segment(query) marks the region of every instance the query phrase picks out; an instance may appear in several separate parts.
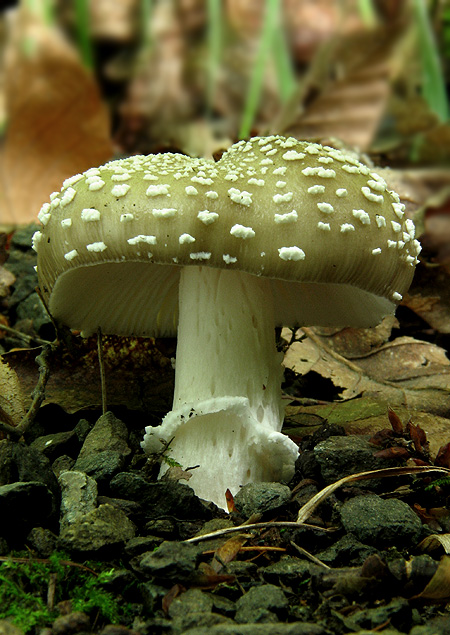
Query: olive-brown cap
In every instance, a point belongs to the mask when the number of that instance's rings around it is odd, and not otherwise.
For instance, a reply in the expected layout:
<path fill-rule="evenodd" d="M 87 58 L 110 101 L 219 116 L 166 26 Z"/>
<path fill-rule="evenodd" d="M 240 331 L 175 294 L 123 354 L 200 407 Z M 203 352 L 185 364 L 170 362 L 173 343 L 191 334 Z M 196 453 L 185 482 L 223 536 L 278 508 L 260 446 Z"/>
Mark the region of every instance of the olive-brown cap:
<path fill-rule="evenodd" d="M 333 148 L 273 135 L 241 141 L 231 147 L 218 162 L 172 154 L 137 156 L 116 160 L 65 180 L 60 193 L 53 193 L 38 215 L 43 227 L 35 234 L 34 245 L 38 254 L 38 274 L 41 290 L 55 319 L 88 333 L 100 327 L 104 332 L 126 335 L 168 336 L 176 334 L 179 268 L 193 265 L 238 270 L 272 279 L 276 324 L 371 326 L 393 311 L 411 282 L 421 245 L 415 239 L 413 221 L 404 218 L 404 206 L 379 175 L 350 155 Z"/>

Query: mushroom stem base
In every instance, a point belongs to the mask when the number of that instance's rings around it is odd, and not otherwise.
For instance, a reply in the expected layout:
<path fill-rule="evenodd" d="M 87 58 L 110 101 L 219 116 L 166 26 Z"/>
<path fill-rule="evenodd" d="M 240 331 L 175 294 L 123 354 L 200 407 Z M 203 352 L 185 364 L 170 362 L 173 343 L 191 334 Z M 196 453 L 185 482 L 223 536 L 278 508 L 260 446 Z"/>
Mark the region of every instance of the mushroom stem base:
<path fill-rule="evenodd" d="M 286 480 L 292 476 L 298 447 L 280 432 L 283 420 L 281 400 L 281 359 L 275 348 L 273 306 L 270 283 L 264 279 L 244 273 L 203 267 L 187 267 L 182 270 L 179 294 L 179 320 L 175 388 L 173 409 L 157 428 L 147 428 L 143 445 L 148 452 L 158 450 L 159 439 L 173 440 L 168 454 L 184 467 L 198 465 L 189 482 L 199 496 L 225 508 L 225 492 L 228 488 L 234 495 L 240 486 L 252 481 Z"/>

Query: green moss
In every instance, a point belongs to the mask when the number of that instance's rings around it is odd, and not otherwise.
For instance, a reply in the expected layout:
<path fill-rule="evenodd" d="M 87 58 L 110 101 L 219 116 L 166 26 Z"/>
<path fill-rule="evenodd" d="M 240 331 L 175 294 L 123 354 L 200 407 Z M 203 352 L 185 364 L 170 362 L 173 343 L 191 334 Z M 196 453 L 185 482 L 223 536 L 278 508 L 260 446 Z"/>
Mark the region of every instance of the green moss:
<path fill-rule="evenodd" d="M 114 570 L 106 569 L 103 563 L 91 562 L 82 567 L 72 562 L 64 554 L 56 553 L 47 560 L 34 559 L 27 554 L 15 554 L 0 564 L 0 619 L 8 619 L 26 633 L 48 626 L 60 615 L 58 611 L 48 607 L 47 602 L 48 591 L 51 585 L 55 585 L 55 594 L 52 606 L 56 606 L 59 601 L 71 600 L 72 610 L 86 613 L 98 624 L 115 623 L 130 627 L 133 616 L 132 605 L 104 587 L 115 574 Z"/>

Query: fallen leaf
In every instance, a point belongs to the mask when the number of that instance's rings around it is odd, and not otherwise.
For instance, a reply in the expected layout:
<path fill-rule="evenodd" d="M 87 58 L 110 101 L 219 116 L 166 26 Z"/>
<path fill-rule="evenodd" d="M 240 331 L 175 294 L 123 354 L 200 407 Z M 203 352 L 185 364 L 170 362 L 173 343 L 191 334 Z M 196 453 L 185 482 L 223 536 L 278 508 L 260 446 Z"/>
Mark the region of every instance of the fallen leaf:
<path fill-rule="evenodd" d="M 23 3 L 13 19 L 5 56 L 5 87 L 8 121 L 4 144 L 0 158 L 0 223 L 28 223 L 35 219 L 40 208 L 53 190 L 59 190 L 64 179 L 108 160 L 112 154 L 109 126 L 109 117 L 93 75 L 82 66 L 77 53 L 55 25 L 48 26 Z"/>
<path fill-rule="evenodd" d="M 448 417 L 450 410 L 450 362 L 446 356 L 445 350 L 435 345 L 408 337 L 401 337 L 378 348 L 366 355 L 349 360 L 331 350 L 321 338 L 314 333 L 313 329 L 303 329 L 307 337 L 290 345 L 285 354 L 284 366 L 302 375 L 313 371 L 326 378 L 331 379 L 334 385 L 341 388 L 340 395 L 344 401 L 363 395 L 392 406 L 405 405 L 414 410 L 421 410 Z"/>
<path fill-rule="evenodd" d="M 211 562 L 211 566 L 215 573 L 219 573 L 226 564 L 234 560 L 247 539 L 247 537 L 239 534 L 230 538 L 221 546 L 217 549 Z"/>
<path fill-rule="evenodd" d="M 12 426 L 17 426 L 25 415 L 24 400 L 18 378 L 15 372 L 0 358 L 0 420 Z"/>
<path fill-rule="evenodd" d="M 423 551 L 430 552 L 435 550 L 439 548 L 443 548 L 446 554 L 450 554 L 450 534 L 437 534 L 428 536 L 423 540 L 419 544 L 417 548 Z"/>
<path fill-rule="evenodd" d="M 436 601 L 447 601 L 450 597 L 450 556 L 443 556 L 440 561 L 438 568 L 432 578 L 420 594 L 413 596 L 413 599 L 424 599 Z"/>

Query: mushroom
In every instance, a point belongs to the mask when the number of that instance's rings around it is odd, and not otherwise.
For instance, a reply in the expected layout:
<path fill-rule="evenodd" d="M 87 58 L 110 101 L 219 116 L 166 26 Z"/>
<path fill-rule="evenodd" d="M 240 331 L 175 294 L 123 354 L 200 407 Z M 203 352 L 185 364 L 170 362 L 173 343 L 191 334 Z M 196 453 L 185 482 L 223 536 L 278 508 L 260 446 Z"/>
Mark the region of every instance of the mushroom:
<path fill-rule="evenodd" d="M 53 193 L 38 215 L 43 227 L 34 235 L 40 287 L 55 320 L 88 334 L 95 332 L 162 337 L 178 335 L 173 407 L 158 427 L 147 427 L 142 446 L 149 453 L 161 450 L 161 440 L 171 440 L 170 455 L 185 467 L 199 465 L 189 482 L 199 496 L 225 508 L 225 489 L 233 493 L 250 481 L 287 480 L 292 476 L 298 447 L 282 432 L 281 367 L 273 332 L 276 325 L 372 326 L 394 311 L 411 282 L 420 249 L 411 220 L 404 218 L 404 206 L 379 175 L 350 155 L 334 148 L 274 135 L 237 142 L 216 162 L 173 154 L 134 156 L 91 169 L 65 181 L 60 193 Z"/>

